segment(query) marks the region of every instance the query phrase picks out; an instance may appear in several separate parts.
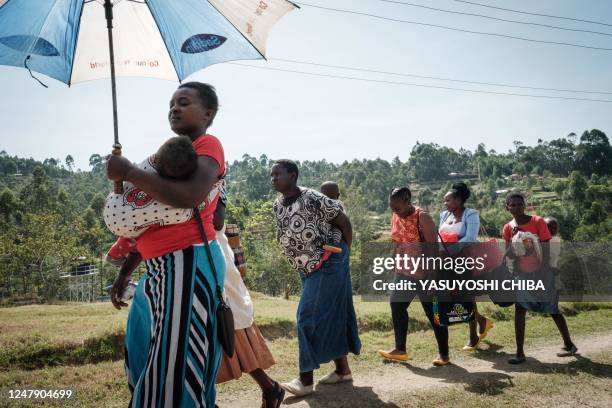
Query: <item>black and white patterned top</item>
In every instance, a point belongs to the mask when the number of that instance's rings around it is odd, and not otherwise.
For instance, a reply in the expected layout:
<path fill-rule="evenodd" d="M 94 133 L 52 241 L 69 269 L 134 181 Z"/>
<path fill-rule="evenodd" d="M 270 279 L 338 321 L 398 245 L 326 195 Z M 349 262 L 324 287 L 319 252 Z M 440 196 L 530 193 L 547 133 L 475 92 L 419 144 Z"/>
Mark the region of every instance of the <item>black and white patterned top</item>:
<path fill-rule="evenodd" d="M 307 275 L 312 272 L 320 261 L 324 251 L 321 246 L 328 243 L 340 242 L 340 238 L 334 235 L 340 234 L 340 229 L 334 229 L 330 222 L 342 212 L 342 208 L 338 202 L 314 190 L 306 188 L 301 188 L 302 192 L 297 198 L 286 202 L 281 198 L 277 198 L 272 206 L 277 222 L 277 238 L 283 253 L 287 258 L 292 267 L 302 274 Z"/>

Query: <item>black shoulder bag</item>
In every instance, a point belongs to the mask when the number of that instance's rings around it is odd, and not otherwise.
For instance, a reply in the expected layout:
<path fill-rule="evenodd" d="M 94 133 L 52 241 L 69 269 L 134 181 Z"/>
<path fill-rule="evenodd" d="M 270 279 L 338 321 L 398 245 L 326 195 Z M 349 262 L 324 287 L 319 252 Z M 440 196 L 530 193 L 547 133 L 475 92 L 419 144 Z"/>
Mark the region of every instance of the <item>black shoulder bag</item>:
<path fill-rule="evenodd" d="M 219 284 L 218 275 L 214 263 L 212 255 L 203 225 L 199 209 L 196 207 L 194 210 L 194 214 L 197 221 L 200 233 L 202 237 L 208 260 L 215 279 L 216 293 L 218 300 L 218 304 L 216 312 L 217 335 L 224 351 L 228 357 L 233 357 L 235 348 L 235 334 L 233 314 L 230 307 L 224 300 L 221 288 Z"/>
<path fill-rule="evenodd" d="M 433 321 L 439 326 L 448 326 L 459 323 L 467 323 L 475 319 L 474 305 L 474 301 L 457 301 L 449 300 L 442 302 L 440 302 L 437 296 L 434 296 L 432 303 L 432 311 L 434 316 Z M 451 257 L 449 250 L 438 230 L 438 236 L 443 247 L 447 255 Z"/>

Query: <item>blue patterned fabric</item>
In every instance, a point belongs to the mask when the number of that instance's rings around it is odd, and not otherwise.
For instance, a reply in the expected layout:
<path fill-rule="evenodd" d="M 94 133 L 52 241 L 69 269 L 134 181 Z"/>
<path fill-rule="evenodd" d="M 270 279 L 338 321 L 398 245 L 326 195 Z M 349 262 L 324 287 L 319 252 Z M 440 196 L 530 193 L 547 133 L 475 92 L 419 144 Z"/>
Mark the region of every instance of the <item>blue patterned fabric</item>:
<path fill-rule="evenodd" d="M 125 342 L 125 367 L 132 396 L 130 407 L 215 407 L 215 380 L 220 363 L 222 349 L 218 339 L 215 315 L 218 302 L 215 292 L 215 281 L 203 246 L 195 246 L 147 261 L 147 271 L 141 278 L 129 311 Z M 217 272 L 223 285 L 225 263 L 221 248 L 214 240 L 210 246 Z"/>

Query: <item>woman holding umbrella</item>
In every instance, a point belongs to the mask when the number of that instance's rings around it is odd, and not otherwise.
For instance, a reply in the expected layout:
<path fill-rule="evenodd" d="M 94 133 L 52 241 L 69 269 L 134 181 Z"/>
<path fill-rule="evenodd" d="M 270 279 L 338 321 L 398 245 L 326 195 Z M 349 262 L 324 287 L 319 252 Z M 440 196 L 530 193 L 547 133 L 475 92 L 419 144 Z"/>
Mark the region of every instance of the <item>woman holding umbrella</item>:
<path fill-rule="evenodd" d="M 216 280 L 202 245 L 203 241 L 196 220 L 192 220 L 181 224 L 151 227 L 137 239 L 138 253 L 131 253 L 111 290 L 111 299 L 115 305 L 127 306 L 119 300 L 129 279 L 129 265 L 142 259 L 146 260 L 147 271 L 140 280 L 129 313 L 126 332 L 126 370 L 132 397 L 130 406 L 142 407 L 157 406 L 215 406 L 215 380 L 219 366 L 221 353 L 216 327 L 217 298 L 214 291 Z M 210 192 L 225 172 L 223 147 L 218 139 L 206 133 L 217 112 L 218 102 L 215 90 L 211 85 L 195 82 L 181 84 L 172 96 L 168 116 L 172 132 L 190 137 L 198 156 L 198 166 L 189 180 L 172 180 L 138 169 L 128 160 L 119 156 L 110 156 L 108 163 L 108 178 L 114 181 L 128 181 L 156 200 L 178 208 L 192 208 L 204 203 L 200 212 L 206 236 L 214 239 L 213 215 L 219 195 Z M 213 239 L 209 246 L 221 286 L 225 263 L 221 248 Z"/>

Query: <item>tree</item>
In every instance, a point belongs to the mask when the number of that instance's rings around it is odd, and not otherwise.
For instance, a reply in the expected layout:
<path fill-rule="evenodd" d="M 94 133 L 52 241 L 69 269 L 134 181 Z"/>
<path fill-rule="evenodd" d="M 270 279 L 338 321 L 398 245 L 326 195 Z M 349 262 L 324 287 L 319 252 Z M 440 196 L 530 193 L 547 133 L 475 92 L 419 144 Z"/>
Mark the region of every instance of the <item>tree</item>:
<path fill-rule="evenodd" d="M 67 167 L 69 171 L 73 171 L 74 165 L 74 160 L 73 158 L 70 154 L 66 156 L 65 161 Z"/>
<path fill-rule="evenodd" d="M 528 170 L 524 162 L 517 162 L 513 168 L 513 172 L 522 176 L 526 175 L 528 172 Z"/>
<path fill-rule="evenodd" d="M 442 154 L 438 144 L 420 144 L 418 141 L 410 153 L 409 163 L 411 172 L 416 179 L 422 181 L 441 179 L 447 178 L 448 172 L 447 160 Z M 432 166 L 432 163 L 436 163 L 436 166 Z"/>
<path fill-rule="evenodd" d="M 19 171 L 15 162 L 9 158 L 8 159 L 4 161 L 3 168 L 3 173 L 7 175 L 13 175 L 15 174 Z"/>
<path fill-rule="evenodd" d="M 33 171 L 32 178 L 21 191 L 20 198 L 27 210 L 34 212 L 46 212 L 54 210 L 56 205 L 55 199 L 57 192 L 57 186 L 47 175 L 43 167 L 41 166 L 36 166 Z"/>
<path fill-rule="evenodd" d="M 570 176 L 568 180 L 568 184 L 567 188 L 566 195 L 571 201 L 572 199 L 574 205 L 581 207 L 585 205 L 586 189 L 588 184 L 587 180 L 581 173 L 577 171 L 573 171 Z"/>
<path fill-rule="evenodd" d="M 589 178 L 593 173 L 600 175 L 608 175 L 612 174 L 612 149 L 606 134 L 596 129 L 589 131 L 585 131 L 580 138 L 580 143 L 576 149 L 577 168 L 581 171 Z"/>
<path fill-rule="evenodd" d="M 574 162 L 575 162 L 576 148 L 574 144 L 570 139 L 560 138 L 549 142 L 546 149 L 545 155 L 548 165 L 547 169 L 551 171 L 553 174 L 565 176 L 569 174 L 573 170 Z"/>
<path fill-rule="evenodd" d="M 89 164 L 92 169 L 92 172 L 97 173 L 101 172 L 104 170 L 105 166 L 105 160 L 98 154 L 92 154 L 89 159 Z"/>
<path fill-rule="evenodd" d="M 59 274 L 68 268 L 72 259 L 83 253 L 79 247 L 79 240 L 74 225 L 60 226 L 58 215 L 51 213 L 29 213 L 25 216 L 23 224 L 14 228 L 10 237 L 3 242 L 5 253 L 9 255 L 8 264 L 2 266 L 19 278 L 21 285 L 21 294 L 35 293 L 46 298 L 52 298 L 56 296 L 59 285 Z"/>
<path fill-rule="evenodd" d="M 94 211 L 96 216 L 100 219 L 101 219 L 105 203 L 106 200 L 104 195 L 102 193 L 98 192 L 99 193 L 96 193 L 92 199 L 90 204 L 90 208 Z"/>
<path fill-rule="evenodd" d="M 3 217 L 6 224 L 11 222 L 20 221 L 22 214 L 22 204 L 17 196 L 9 188 L 5 188 L 0 195 L 0 213 Z"/>
<path fill-rule="evenodd" d="M 426 185 L 426 187 L 422 189 L 419 193 L 418 200 L 419 204 L 425 208 L 423 209 L 429 210 L 429 208 L 434 202 L 434 194 L 432 190 L 428 187 Z"/>

